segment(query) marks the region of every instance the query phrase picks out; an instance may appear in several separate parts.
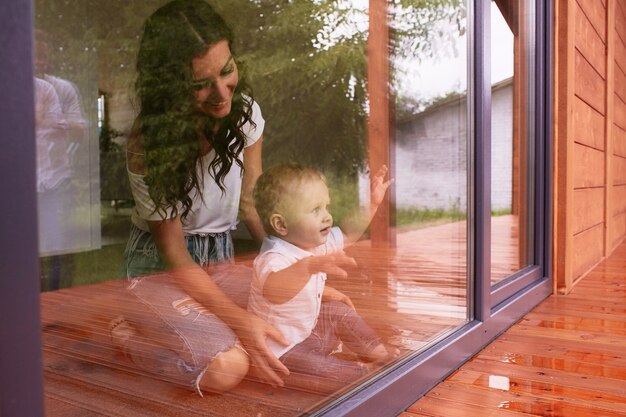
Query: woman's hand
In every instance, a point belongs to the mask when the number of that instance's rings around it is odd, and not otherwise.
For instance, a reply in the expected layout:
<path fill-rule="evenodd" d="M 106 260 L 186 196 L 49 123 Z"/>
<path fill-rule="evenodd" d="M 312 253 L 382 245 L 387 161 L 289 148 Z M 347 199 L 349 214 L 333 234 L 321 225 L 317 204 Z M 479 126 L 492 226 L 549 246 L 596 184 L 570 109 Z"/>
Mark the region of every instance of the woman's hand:
<path fill-rule="evenodd" d="M 248 354 L 250 359 L 250 373 L 254 378 L 262 381 L 268 383 L 273 386 L 283 386 L 284 384 L 282 379 L 278 374 L 290 375 L 287 367 L 281 363 L 271 350 L 267 347 L 266 340 L 269 336 L 279 343 L 287 346 L 288 342 L 284 338 L 281 333 L 268 323 L 249 312 L 248 317 L 243 317 L 242 324 L 236 328 L 233 328 L 241 343 Z"/>
<path fill-rule="evenodd" d="M 324 290 L 322 296 L 322 300 L 326 302 L 329 301 L 337 301 L 342 302 L 346 304 L 354 310 L 356 309 L 350 298 L 348 296 L 334 288 L 327 285 L 325 285 Z"/>

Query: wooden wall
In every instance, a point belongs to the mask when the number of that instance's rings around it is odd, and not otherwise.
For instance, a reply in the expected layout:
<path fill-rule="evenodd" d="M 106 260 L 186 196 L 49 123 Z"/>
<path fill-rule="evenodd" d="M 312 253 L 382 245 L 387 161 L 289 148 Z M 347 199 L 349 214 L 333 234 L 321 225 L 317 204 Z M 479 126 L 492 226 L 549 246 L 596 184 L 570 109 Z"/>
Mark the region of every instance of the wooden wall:
<path fill-rule="evenodd" d="M 610 214 L 612 221 L 609 234 L 609 243 L 613 249 L 622 241 L 626 232 L 626 4 L 623 0 L 613 1 L 616 5 L 615 10 L 614 32 L 612 40 L 613 48 L 614 75 L 613 80 L 613 95 L 614 116 L 609 132 L 612 146 L 611 159 L 612 176 L 611 191 L 611 201 Z"/>
<path fill-rule="evenodd" d="M 560 293 L 568 293 L 575 283 L 600 261 L 610 254 L 626 235 L 626 2 L 622 0 L 555 0 L 555 190 L 555 236 L 555 289 Z"/>

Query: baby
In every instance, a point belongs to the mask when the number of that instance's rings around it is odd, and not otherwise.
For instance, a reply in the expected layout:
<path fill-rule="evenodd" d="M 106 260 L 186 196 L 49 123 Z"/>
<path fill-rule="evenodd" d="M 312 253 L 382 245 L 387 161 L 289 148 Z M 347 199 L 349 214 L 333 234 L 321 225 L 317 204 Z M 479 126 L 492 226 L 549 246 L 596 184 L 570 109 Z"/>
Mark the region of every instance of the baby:
<path fill-rule="evenodd" d="M 254 202 L 268 236 L 263 242 L 260 253 L 254 262 L 254 275 L 247 309 L 277 328 L 289 342 L 286 347 L 268 338 L 267 345 L 292 374 L 285 382 L 302 377 L 308 388 L 329 391 L 344 388 L 369 372 L 369 366 L 363 362 L 379 362 L 391 356 L 380 339 L 356 312 L 349 298 L 339 291 L 325 284 L 327 274 L 346 276 L 342 267 L 354 265 L 354 260 L 343 253 L 343 248 L 357 240 L 362 234 L 367 224 L 363 223 L 354 233 L 345 234 L 338 228 L 332 226 L 332 217 L 329 211 L 330 198 L 324 175 L 312 168 L 294 165 L 279 165 L 268 170 L 259 178 L 254 191 Z M 383 167 L 373 179 L 371 197 L 373 214 L 383 198 L 390 181 L 383 181 L 388 168 Z M 342 360 L 331 354 L 342 341 L 362 362 Z"/>

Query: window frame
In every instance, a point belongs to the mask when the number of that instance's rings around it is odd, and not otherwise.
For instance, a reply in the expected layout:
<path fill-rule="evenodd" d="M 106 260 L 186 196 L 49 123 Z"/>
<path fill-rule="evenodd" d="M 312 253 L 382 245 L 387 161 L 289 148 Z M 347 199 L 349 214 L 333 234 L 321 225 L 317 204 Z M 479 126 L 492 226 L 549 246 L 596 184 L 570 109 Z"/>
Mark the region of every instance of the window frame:
<path fill-rule="evenodd" d="M 475 226 L 469 235 L 470 257 L 469 271 L 474 282 L 471 286 L 473 320 L 422 353 L 394 368 L 355 392 L 314 413 L 318 415 L 378 416 L 398 414 L 471 357 L 533 307 L 552 293 L 552 245 L 551 196 L 553 179 L 552 160 L 552 32 L 552 5 L 536 0 L 536 38 L 535 85 L 537 101 L 534 112 L 536 126 L 537 162 L 535 181 L 536 195 L 534 203 L 536 244 L 534 249 L 536 264 L 521 271 L 503 285 L 492 289 L 489 278 L 490 256 L 490 151 L 489 147 L 490 113 L 489 35 L 485 24 L 490 18 L 490 0 L 470 0 L 468 7 L 471 49 L 470 70 L 475 76 L 469 89 L 473 126 L 473 176 L 470 181 L 473 211 L 468 217 Z M 26 0 L 4 0 L 0 5 L 0 40 L 11 47 L 0 51 L 0 88 L 9 99 L 0 103 L 0 139 L 3 150 L 0 159 L 0 194 L 11 196 L 10 204 L 2 204 L 3 231 L 0 235 L 0 248 L 4 261 L 0 263 L 0 310 L 5 318 L 19 317 L 19 323 L 5 319 L 0 326 L 3 342 L 0 346 L 0 356 L 12 359 L 3 362 L 0 372 L 0 410 L 3 417 L 44 416 L 39 293 L 37 233 L 37 215 L 32 38 L 33 3 Z"/>
<path fill-rule="evenodd" d="M 1 364 L 0 369 L 0 415 L 5 417 L 44 416 L 39 293 L 39 270 L 37 220 L 34 95 L 32 44 L 32 1 L 6 0 L 0 3 L 0 44 L 12 46 L 0 49 L 0 88 L 4 97 L 0 104 L 0 195 L 6 196 L 0 210 L 0 252 L 2 256 L 0 263 L 0 313 L 3 318 L 0 325 L 1 342 L 0 349 Z"/>

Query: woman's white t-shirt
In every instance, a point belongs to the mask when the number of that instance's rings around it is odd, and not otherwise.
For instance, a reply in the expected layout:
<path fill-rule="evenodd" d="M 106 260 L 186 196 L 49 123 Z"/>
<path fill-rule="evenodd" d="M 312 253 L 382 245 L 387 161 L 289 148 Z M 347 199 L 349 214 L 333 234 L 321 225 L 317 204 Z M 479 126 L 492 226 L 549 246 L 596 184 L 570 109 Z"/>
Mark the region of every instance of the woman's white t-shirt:
<path fill-rule="evenodd" d="M 183 230 L 186 235 L 209 233 L 219 233 L 231 230 L 236 228 L 242 181 L 242 168 L 234 162 L 224 178 L 224 192 L 220 189 L 213 178 L 208 173 L 209 164 L 215 157 L 215 151 L 211 150 L 197 162 L 196 168 L 200 182 L 200 192 L 193 190 L 189 193 L 192 200 L 191 212 L 183 219 Z M 149 194 L 148 187 L 145 182 L 145 176 L 134 173 L 128 170 L 130 184 L 135 203 L 131 218 L 133 224 L 142 230 L 149 231 L 147 220 L 161 220 L 174 217 L 172 208 L 166 209 L 166 213 L 161 212 L 155 212 L 155 205 Z M 249 121 L 242 127 L 246 140 L 245 147 L 251 146 L 261 138 L 265 123 L 259 105 L 255 101 L 252 105 L 251 119 L 256 126 Z M 240 157 L 243 162 L 243 152 Z"/>

